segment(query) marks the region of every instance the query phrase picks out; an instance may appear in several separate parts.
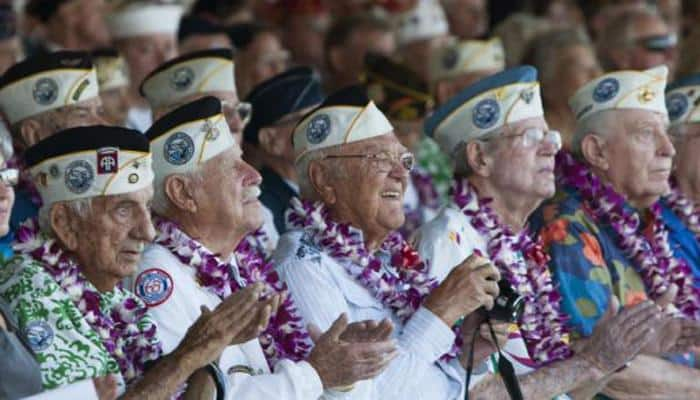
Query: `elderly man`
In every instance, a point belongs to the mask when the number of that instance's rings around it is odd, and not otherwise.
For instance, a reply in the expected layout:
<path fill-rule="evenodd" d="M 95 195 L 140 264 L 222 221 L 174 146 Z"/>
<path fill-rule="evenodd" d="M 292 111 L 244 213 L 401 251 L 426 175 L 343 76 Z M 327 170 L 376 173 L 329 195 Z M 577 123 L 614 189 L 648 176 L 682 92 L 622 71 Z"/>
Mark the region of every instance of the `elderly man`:
<path fill-rule="evenodd" d="M 438 0 L 418 0 L 412 9 L 399 14 L 395 17 L 397 26 L 396 34 L 398 45 L 398 54 L 404 63 L 412 67 L 425 81 L 429 80 L 429 63 L 425 61 L 430 59 L 435 48 L 438 48 L 449 42 L 448 29 L 448 23 L 443 10 Z"/>
<path fill-rule="evenodd" d="M 424 118 L 431 111 L 434 104 L 425 81 L 408 67 L 381 55 L 369 54 L 365 59 L 365 71 L 363 78 L 368 96 L 387 117 L 395 129 L 395 133 L 401 144 L 412 152 L 417 153 L 420 147 L 425 147 L 422 134 Z M 401 229 L 402 236 L 410 237 L 417 228 L 432 219 L 436 214 L 441 204 L 441 198 L 434 184 L 432 175 L 428 170 L 415 166 L 411 171 L 404 196 L 404 206 L 405 222 Z M 439 164 L 435 163 L 431 168 L 438 168 Z"/>
<path fill-rule="evenodd" d="M 321 106 L 305 117 L 295 129 L 294 142 L 302 200 L 293 199 L 287 217 L 289 230 L 281 239 L 273 258 L 303 317 L 322 328 L 328 328 L 343 312 L 353 321 L 391 319 L 397 328 L 395 338 L 399 347 L 399 355 L 379 377 L 356 384 L 345 396 L 351 399 L 457 399 L 463 396 L 464 371 L 457 357 L 456 337 L 451 328 L 458 319 L 484 305 L 490 308 L 497 291 L 498 274 L 495 268 L 478 257 L 467 259 L 441 286 L 431 279 L 416 252 L 394 231 L 403 225 L 403 195 L 414 158 L 400 143 L 386 118 L 367 97 L 365 89 L 358 86 L 342 90 L 328 97 Z"/>
<path fill-rule="evenodd" d="M 0 280 L 0 297 L 9 303 L 40 364 L 44 389 L 58 388 L 79 380 L 114 374 L 122 384 L 130 385 L 124 398 L 141 398 L 147 393 L 155 398 L 165 398 L 173 394 L 194 371 L 216 359 L 226 345 L 246 341 L 265 326 L 269 312 L 267 303 L 258 300 L 262 287 L 252 287 L 222 304 L 213 312 L 205 311 L 174 352 L 164 358 L 156 327 L 140 299 L 119 286 L 120 281 L 134 272 L 144 247 L 155 235 L 150 217 L 153 175 L 148 142 L 140 132 L 115 127 L 91 126 L 65 130 L 33 146 L 26 154 L 27 163 L 44 202 L 40 217 L 41 230 L 33 221 L 22 226 L 13 247 L 20 253 L 3 270 Z M 154 369 L 148 366 L 159 359 Z"/>
<path fill-rule="evenodd" d="M 641 70 L 663 65 L 669 68 L 671 75 L 674 73 L 678 55 L 676 47 L 678 40 L 677 33 L 672 30 L 660 15 L 656 11 L 646 8 L 633 8 L 622 12 L 609 20 L 602 33 L 597 39 L 597 46 L 603 67 L 608 71 L 633 69 Z"/>
<path fill-rule="evenodd" d="M 245 128 L 243 137 L 246 143 L 246 151 L 255 152 L 254 158 L 260 161 L 261 166 L 260 171 L 263 180 L 261 186 L 261 202 L 273 215 L 276 230 L 280 233 L 286 232 L 284 215 L 291 198 L 299 196 L 299 192 L 294 161 L 294 151 L 292 147 L 292 136 L 294 128 L 302 116 L 321 103 L 324 97 L 319 76 L 310 67 L 296 67 L 256 86 L 246 99 L 255 111 L 250 122 Z"/>
<path fill-rule="evenodd" d="M 484 38 L 489 30 L 489 9 L 487 0 L 440 0 L 443 6 L 449 23 L 450 33 L 462 40 L 471 40 Z"/>
<path fill-rule="evenodd" d="M 151 110 L 139 94 L 140 84 L 148 74 L 165 62 L 177 56 L 177 46 L 176 35 L 182 13 L 182 9 L 180 5 L 137 0 L 133 1 L 114 2 L 106 17 L 106 23 L 118 51 L 124 56 L 128 66 L 130 82 L 129 99 L 130 107 L 127 117 L 127 127 L 144 132 L 149 128 L 152 122 Z"/>
<path fill-rule="evenodd" d="M 429 73 L 432 90 L 438 104 L 442 104 L 465 88 L 485 77 L 501 71 L 505 68 L 505 56 L 503 46 L 500 39 L 495 38 L 482 41 L 477 40 L 453 41 L 443 46 L 434 48 L 429 59 Z"/>
<path fill-rule="evenodd" d="M 103 13 L 105 4 L 105 0 L 28 0 L 26 8 L 27 15 L 36 18 L 44 29 L 44 40 L 42 51 L 49 52 L 63 49 L 87 51 L 108 45 L 110 41 L 109 33 L 106 28 L 103 21 Z"/>
<path fill-rule="evenodd" d="M 562 297 L 562 308 L 570 318 L 570 323 L 576 334 L 589 336 L 615 295 L 626 308 L 649 298 L 668 309 L 675 316 L 662 327 L 661 341 L 650 346 L 624 370 L 613 376 L 604 393 L 618 398 L 677 398 L 696 397 L 700 393 L 699 372 L 658 358 L 657 354 L 684 352 L 698 343 L 698 320 L 700 316 L 700 295 L 693 282 L 693 275 L 686 261 L 675 256 L 657 200 L 670 189 L 668 183 L 674 149 L 666 133 L 667 115 L 663 97 L 667 73 L 666 66 L 644 71 L 622 71 L 603 75 L 580 88 L 570 102 L 578 123 L 572 146 L 573 155 L 563 153 L 557 163 L 557 177 L 563 191 L 534 215 L 532 226 L 541 232 L 545 249 L 551 256 L 550 268 Z"/>
<path fill-rule="evenodd" d="M 102 104 L 102 115 L 104 119 L 112 124 L 119 126 L 125 125 L 129 106 L 128 103 L 128 95 L 129 81 L 128 72 L 124 58 L 114 49 L 103 49 L 92 52 L 92 56 L 96 71 L 99 88 L 99 93 Z"/>
<path fill-rule="evenodd" d="M 656 337 L 650 332 L 660 324 L 654 304 L 649 302 L 613 317 L 614 309 L 590 341 L 575 354 L 569 344 L 565 315 L 560 311 L 559 295 L 548 271 L 541 243 L 531 237 L 525 227 L 528 216 L 545 199 L 554 194 L 554 156 L 561 146 L 559 132 L 549 130 L 544 117 L 535 68 L 524 66 L 493 75 L 469 87 L 438 109 L 427 122 L 426 129 L 438 142 L 445 153 L 451 156 L 455 164 L 455 176 L 449 204 L 436 218 L 418 231 L 416 238 L 419 251 L 430 266 L 432 275 L 441 281 L 466 257 L 476 252 L 487 255 L 496 265 L 510 286 L 524 299 L 523 312 L 515 322 L 516 326 L 498 325 L 508 338 L 503 352 L 516 364 L 516 373 L 524 375 L 520 383 L 524 398 L 546 399 L 569 393 L 576 398 L 593 396 L 606 378 L 638 353 L 641 347 Z M 501 398 L 507 393 L 499 379 L 485 378 L 486 367 L 482 366 L 470 394 L 477 398 Z M 484 334 L 475 340 L 474 359 L 483 361 L 493 349 Z M 466 332 L 475 332 L 483 320 L 482 316 L 474 316 L 461 328 Z M 495 363 L 485 362 L 491 372 L 496 371 Z"/>
<path fill-rule="evenodd" d="M 99 113 L 101 102 L 98 95 L 98 81 L 95 70 L 88 54 L 83 52 L 74 52 L 62 51 L 28 58 L 10 68 L 0 79 L 0 107 L 10 127 L 14 142 L 15 154 L 18 158 L 14 163 L 23 170 L 21 156 L 25 149 L 61 130 L 73 127 L 103 123 Z M 25 220 L 36 216 L 41 201 L 30 178 L 22 171 L 11 222 L 12 232 Z"/>
<path fill-rule="evenodd" d="M 312 351 L 309 336 L 291 298 L 284 294 L 285 288 L 271 265 L 258 258 L 250 249 L 238 246 L 245 236 L 261 224 L 260 204 L 257 200 L 260 182 L 259 174 L 241 159 L 241 150 L 229 132 L 218 99 L 207 97 L 181 107 L 157 121 L 148 132 L 156 170 L 154 210 L 159 216 L 156 223 L 158 233 L 154 244 L 147 249 L 133 288 L 149 307 L 161 330 L 165 352 L 169 352 L 180 342 L 199 315 L 201 306 L 213 307 L 244 288 L 257 282 L 264 283 L 273 316 L 268 327 L 260 336 L 243 344 L 227 347 L 218 364 L 228 375 L 232 391 L 229 398 L 238 399 L 314 399 L 323 395 L 323 389 L 342 388 L 358 380 L 372 378 L 393 358 L 395 347 L 388 339 L 392 327 L 386 323 L 363 330 L 363 324 L 348 326 L 346 317 L 339 318 L 328 332 L 317 339 Z M 354 343 L 359 338 L 363 343 Z"/>

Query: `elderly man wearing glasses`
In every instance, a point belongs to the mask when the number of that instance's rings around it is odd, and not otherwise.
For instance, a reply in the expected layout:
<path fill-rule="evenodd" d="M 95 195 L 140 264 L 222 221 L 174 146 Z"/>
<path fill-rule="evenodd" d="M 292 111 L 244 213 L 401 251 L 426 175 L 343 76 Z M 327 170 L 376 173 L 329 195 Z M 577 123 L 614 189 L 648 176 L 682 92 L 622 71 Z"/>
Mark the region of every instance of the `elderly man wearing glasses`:
<path fill-rule="evenodd" d="M 302 120 L 295 129 L 293 138 L 302 200 L 293 199 L 286 218 L 289 231 L 282 236 L 273 258 L 294 299 L 303 318 L 326 330 L 340 314 L 346 313 L 352 321 L 369 319 L 391 321 L 396 328 L 394 336 L 398 346 L 398 355 L 378 377 L 360 382 L 346 390 L 345 399 L 458 399 L 464 394 L 464 371 L 457 356 L 456 336 L 451 327 L 462 317 L 485 305 L 490 308 L 497 293 L 498 272 L 493 266 L 476 256 L 466 260 L 441 284 L 430 278 L 427 267 L 396 230 L 404 224 L 403 197 L 414 161 L 413 155 L 400 143 L 387 119 L 367 97 L 365 87 L 353 86 L 335 93 Z"/>
<path fill-rule="evenodd" d="M 487 256 L 498 268 L 504 280 L 500 284 L 502 293 L 508 285 L 522 298 L 522 311 L 508 310 L 508 316 L 494 312 L 488 315 L 476 313 L 469 317 L 462 327 L 463 337 L 478 364 L 470 393 L 475 398 L 503 398 L 507 392 L 500 379 L 490 374 L 500 370 L 504 380 L 509 378 L 502 364 L 512 360 L 516 374 L 521 375 L 521 389 L 525 398 L 566 398 L 566 392 L 577 396 L 592 395 L 605 376 L 619 368 L 639 351 L 641 345 L 653 337 L 647 331 L 653 327 L 655 307 L 649 302 L 615 317 L 611 314 L 589 342 L 575 354 L 570 346 L 565 316 L 560 308 L 559 295 L 550 275 L 541 243 L 526 228 L 527 219 L 543 200 L 554 194 L 554 156 L 562 146 L 558 131 L 550 131 L 544 117 L 536 71 L 532 66 L 522 66 L 491 76 L 465 89 L 437 110 L 426 124 L 427 132 L 435 138 L 445 153 L 450 154 L 455 164 L 455 175 L 449 205 L 433 220 L 419 230 L 416 237 L 419 251 L 429 263 L 432 275 L 441 280 L 466 257 L 475 253 Z M 497 361 L 486 357 L 504 344 L 504 358 Z M 485 321 L 492 320 L 499 343 L 494 343 Z"/>

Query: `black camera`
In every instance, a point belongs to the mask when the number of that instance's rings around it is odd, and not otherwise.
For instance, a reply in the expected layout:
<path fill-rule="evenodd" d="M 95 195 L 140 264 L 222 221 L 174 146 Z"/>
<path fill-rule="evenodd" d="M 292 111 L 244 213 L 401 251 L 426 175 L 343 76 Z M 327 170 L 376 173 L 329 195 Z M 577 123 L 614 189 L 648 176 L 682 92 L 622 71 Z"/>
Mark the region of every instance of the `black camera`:
<path fill-rule="evenodd" d="M 481 310 L 489 320 L 503 322 L 509 322 L 514 323 L 519 320 L 524 310 L 524 298 L 514 290 L 506 279 L 498 280 L 499 294 L 495 299 L 493 308 L 490 311 L 483 308 Z"/>

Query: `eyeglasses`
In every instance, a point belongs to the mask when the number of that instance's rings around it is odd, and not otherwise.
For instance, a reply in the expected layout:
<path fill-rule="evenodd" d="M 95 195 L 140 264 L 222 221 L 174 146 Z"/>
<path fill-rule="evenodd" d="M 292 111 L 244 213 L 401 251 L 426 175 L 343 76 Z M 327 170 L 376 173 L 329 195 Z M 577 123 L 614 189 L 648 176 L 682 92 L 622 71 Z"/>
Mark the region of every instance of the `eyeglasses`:
<path fill-rule="evenodd" d="M 662 35 L 655 35 L 647 36 L 635 39 L 633 42 L 635 44 L 642 47 L 648 51 L 655 52 L 663 52 L 673 48 L 677 46 L 678 40 L 677 35 L 673 34 L 664 34 Z"/>
<path fill-rule="evenodd" d="M 232 117 L 237 116 L 241 121 L 241 125 L 244 126 L 249 122 L 252 115 L 252 104 L 245 102 L 239 102 L 234 104 L 230 101 L 221 101 L 223 109 L 227 119 L 234 118 Z"/>
<path fill-rule="evenodd" d="M 522 134 L 501 136 L 502 138 L 515 140 L 516 144 L 524 148 L 532 148 L 540 145 L 544 141 L 547 143 L 554 145 L 557 151 L 561 149 L 562 146 L 561 133 L 555 130 L 550 130 L 546 131 L 538 128 L 527 128 Z M 498 136 L 493 137 L 497 138 Z"/>
<path fill-rule="evenodd" d="M 398 162 L 405 170 L 410 172 L 413 168 L 415 164 L 415 158 L 412 153 L 408 152 L 397 154 L 386 151 L 381 152 L 372 154 L 358 154 L 328 155 L 322 158 L 325 159 L 329 159 L 334 158 L 338 159 L 343 158 L 363 158 L 369 160 L 371 167 L 379 172 L 385 173 L 391 171 Z"/>
<path fill-rule="evenodd" d="M 0 183 L 6 186 L 14 187 L 18 183 L 19 175 L 19 170 L 14 168 L 6 168 L 4 169 L 0 169 Z"/>

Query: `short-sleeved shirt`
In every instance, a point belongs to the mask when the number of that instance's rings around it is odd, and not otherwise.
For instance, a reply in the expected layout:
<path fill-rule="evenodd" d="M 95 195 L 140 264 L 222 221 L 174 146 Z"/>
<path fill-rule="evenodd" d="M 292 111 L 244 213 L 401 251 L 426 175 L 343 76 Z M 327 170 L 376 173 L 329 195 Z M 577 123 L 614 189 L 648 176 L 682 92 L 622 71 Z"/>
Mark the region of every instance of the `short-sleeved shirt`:
<path fill-rule="evenodd" d="M 42 388 L 41 373 L 38 365 L 35 360 L 28 343 L 23 339 L 10 310 L 6 303 L 0 298 L 0 315 L 5 320 L 6 330 L 0 329 L 0 382 L 0 399 L 17 399 L 41 392 Z"/>

